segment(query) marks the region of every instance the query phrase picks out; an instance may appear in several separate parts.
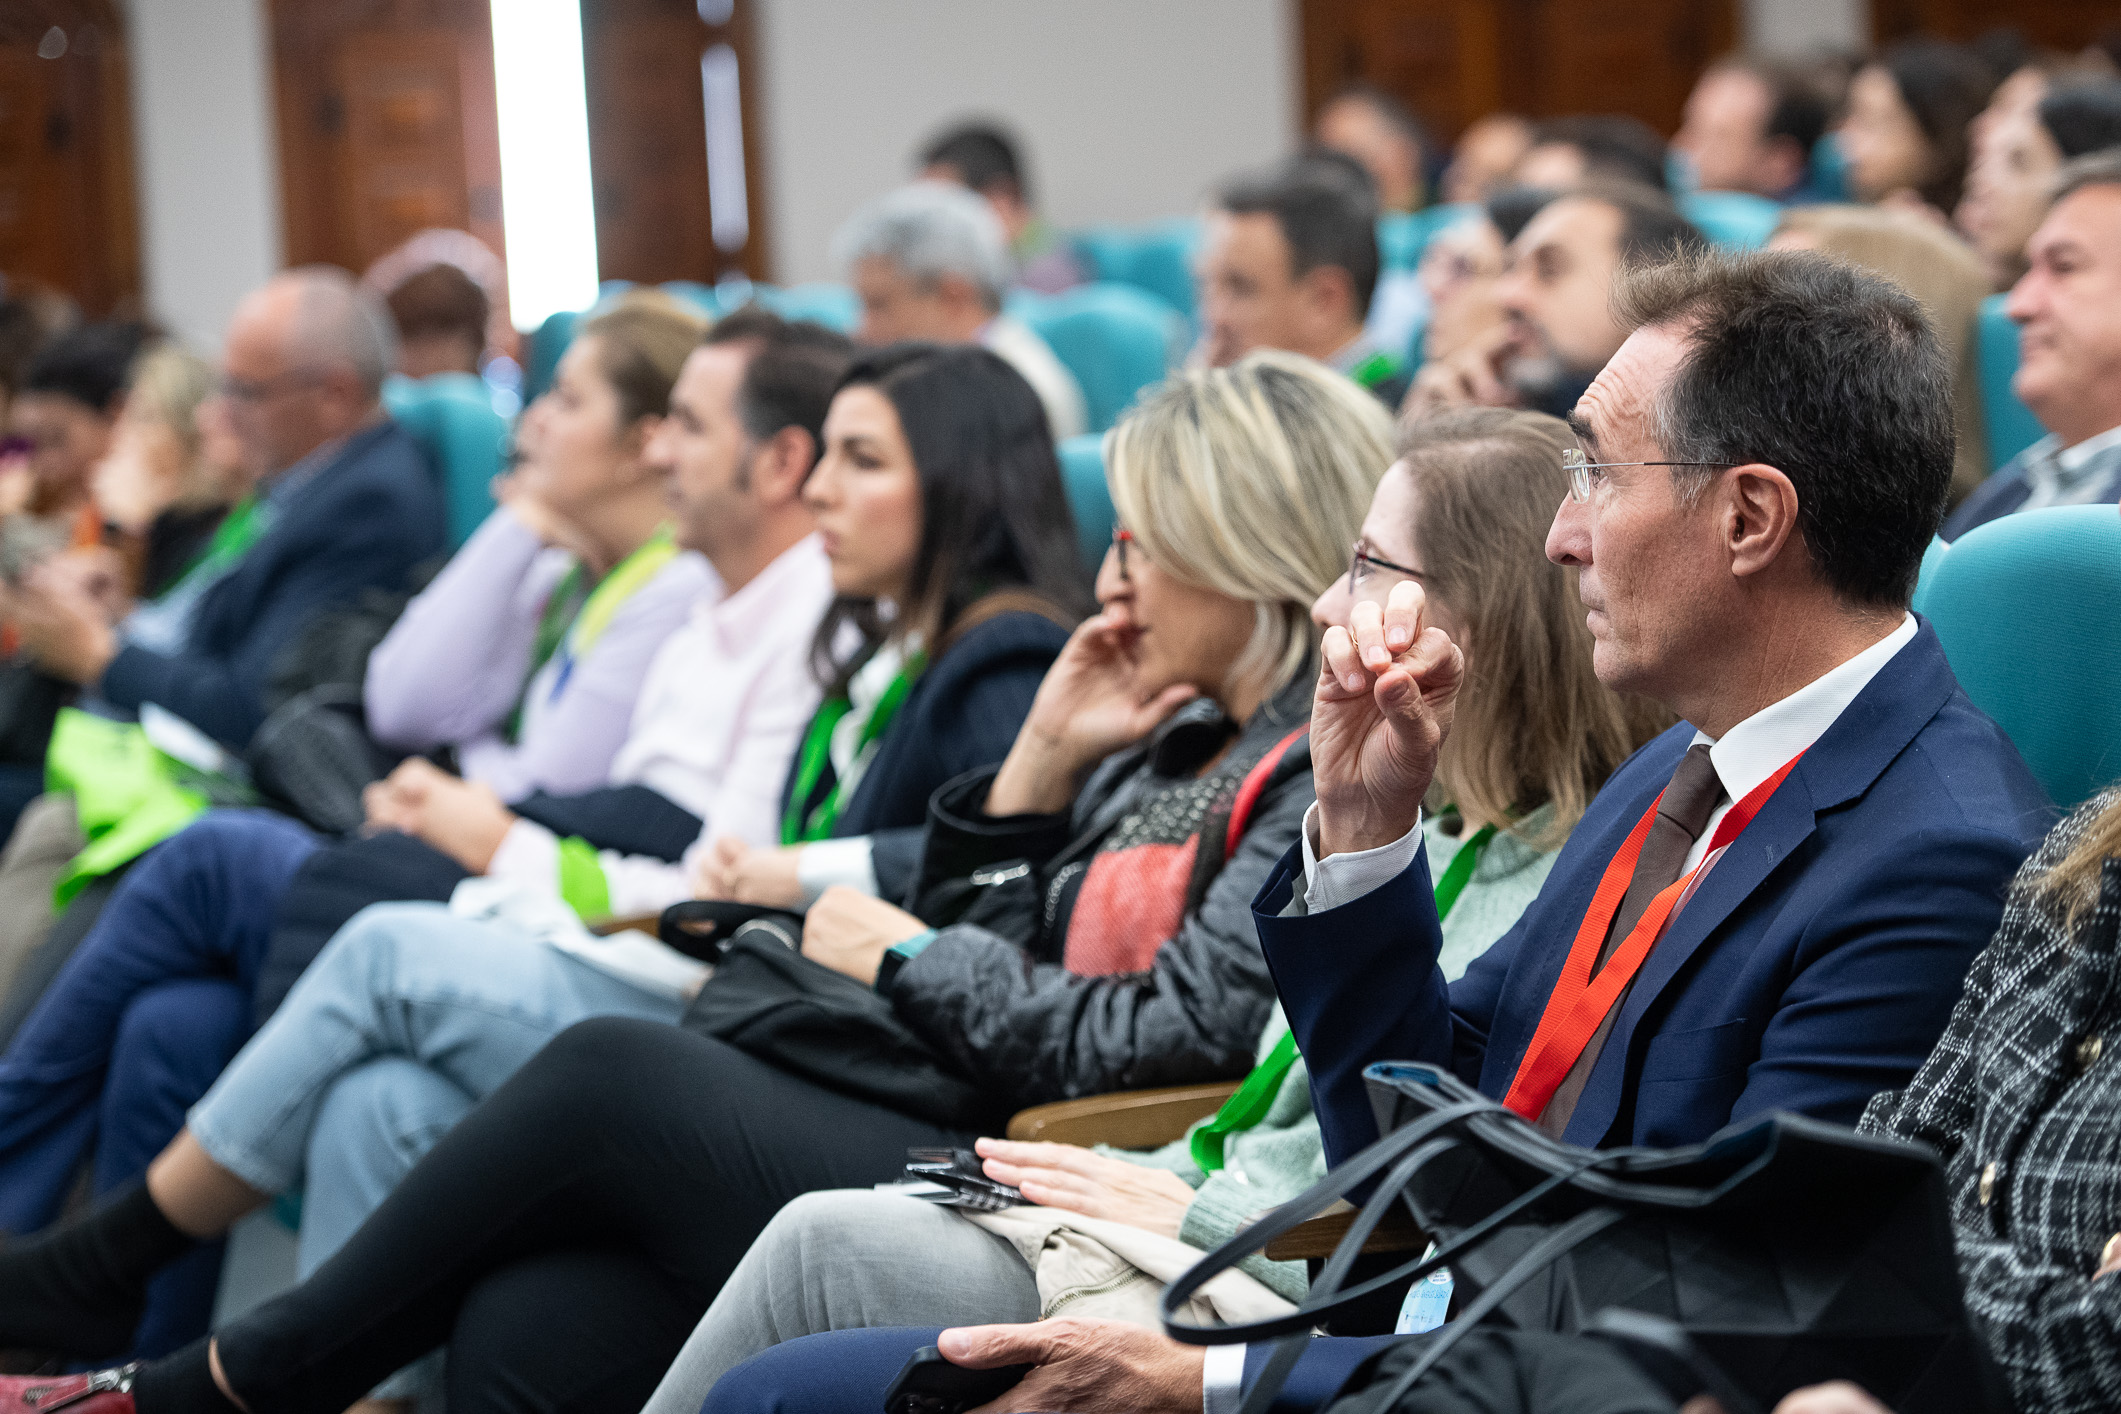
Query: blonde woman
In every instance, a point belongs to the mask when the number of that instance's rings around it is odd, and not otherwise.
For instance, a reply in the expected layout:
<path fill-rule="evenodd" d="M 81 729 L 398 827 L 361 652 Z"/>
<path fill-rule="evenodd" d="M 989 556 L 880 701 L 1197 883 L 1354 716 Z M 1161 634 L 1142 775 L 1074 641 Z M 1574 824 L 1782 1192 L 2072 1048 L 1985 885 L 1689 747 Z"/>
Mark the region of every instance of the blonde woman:
<path fill-rule="evenodd" d="M 1990 290 L 1980 258 L 1942 224 L 1905 210 L 1847 205 L 1796 208 L 1784 214 L 1769 242 L 1769 248 L 1816 251 L 1839 258 L 1895 282 L 1922 303 L 1936 327 L 1953 370 L 1956 453 L 1949 500 L 1954 506 L 1987 477 L 1990 469 L 1981 411 L 1973 329 L 1980 304 Z"/>

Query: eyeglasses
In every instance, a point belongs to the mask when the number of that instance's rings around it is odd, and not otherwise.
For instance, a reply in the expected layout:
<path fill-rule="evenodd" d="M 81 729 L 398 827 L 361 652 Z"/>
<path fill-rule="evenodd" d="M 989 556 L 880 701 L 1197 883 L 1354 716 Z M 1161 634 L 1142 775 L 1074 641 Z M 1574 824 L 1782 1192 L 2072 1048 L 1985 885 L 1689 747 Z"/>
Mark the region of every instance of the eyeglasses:
<path fill-rule="evenodd" d="M 1135 544 L 1135 539 L 1131 532 L 1121 526 L 1115 525 L 1112 534 L 1112 545 L 1117 557 L 1118 573 L 1122 581 L 1131 581 L 1128 562 L 1129 554 L 1129 546 Z"/>
<path fill-rule="evenodd" d="M 1682 461 L 1592 462 L 1580 448 L 1569 448 L 1562 453 L 1562 464 L 1569 477 L 1570 498 L 1579 503 L 1587 502 L 1593 487 L 1604 482 L 1603 472 L 1610 468 L 1635 466 L 1728 468 L 1737 464 Z"/>
<path fill-rule="evenodd" d="M 1350 593 L 1357 592 L 1370 576 L 1367 567 L 1393 572 L 1420 583 L 1425 583 L 1425 575 L 1421 572 L 1366 553 L 1359 541 L 1353 549 L 1348 575 Z"/>

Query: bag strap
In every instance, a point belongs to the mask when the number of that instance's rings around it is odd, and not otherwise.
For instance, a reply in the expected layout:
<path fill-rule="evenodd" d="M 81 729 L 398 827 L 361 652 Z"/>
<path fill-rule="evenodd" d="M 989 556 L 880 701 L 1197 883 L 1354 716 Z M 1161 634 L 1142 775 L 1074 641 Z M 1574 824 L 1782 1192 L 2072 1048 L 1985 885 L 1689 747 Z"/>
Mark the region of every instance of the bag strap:
<path fill-rule="evenodd" d="M 1307 721 L 1280 740 L 1249 770 L 1240 783 L 1232 805 L 1225 830 L 1223 856 L 1225 864 L 1234 857 L 1259 801 L 1276 770 L 1292 746 L 1309 732 L 1309 725 Z"/>

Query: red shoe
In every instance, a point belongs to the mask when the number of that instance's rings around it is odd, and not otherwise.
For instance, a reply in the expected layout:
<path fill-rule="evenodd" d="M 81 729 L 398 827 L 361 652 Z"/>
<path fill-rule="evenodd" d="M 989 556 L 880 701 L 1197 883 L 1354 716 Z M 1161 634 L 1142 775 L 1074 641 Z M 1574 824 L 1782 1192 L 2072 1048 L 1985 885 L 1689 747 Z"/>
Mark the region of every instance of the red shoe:
<path fill-rule="evenodd" d="M 131 1392 L 137 1363 L 118 1368 L 63 1376 L 22 1376 L 0 1377 L 0 1414 L 47 1414 L 65 1408 L 73 1414 L 136 1414 Z"/>

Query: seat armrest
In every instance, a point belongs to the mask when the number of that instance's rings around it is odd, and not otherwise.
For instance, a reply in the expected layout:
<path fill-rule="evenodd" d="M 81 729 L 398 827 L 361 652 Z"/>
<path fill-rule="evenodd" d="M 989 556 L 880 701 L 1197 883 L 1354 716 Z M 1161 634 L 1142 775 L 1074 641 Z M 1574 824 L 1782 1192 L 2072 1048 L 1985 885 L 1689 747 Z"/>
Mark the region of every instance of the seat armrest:
<path fill-rule="evenodd" d="M 1181 1137 L 1192 1123 L 1213 1114 L 1237 1087 L 1235 1081 L 1121 1092 L 1047 1104 L 1020 1111 L 1010 1121 L 1006 1133 L 1011 1140 L 1056 1142 L 1088 1146 L 1100 1143 L 1127 1149 L 1153 1149 Z"/>
<path fill-rule="evenodd" d="M 1264 1246 L 1263 1255 L 1270 1260 L 1313 1260 L 1329 1258 L 1355 1222 L 1359 1211 L 1346 1205 L 1303 1223 Z M 1397 1202 L 1362 1247 L 1364 1254 L 1421 1251 L 1429 1241 Z"/>
<path fill-rule="evenodd" d="M 589 931 L 596 936 L 610 936 L 623 931 L 634 930 L 646 933 L 652 937 L 657 935 L 660 915 L 655 913 L 607 917 L 588 924 Z"/>

